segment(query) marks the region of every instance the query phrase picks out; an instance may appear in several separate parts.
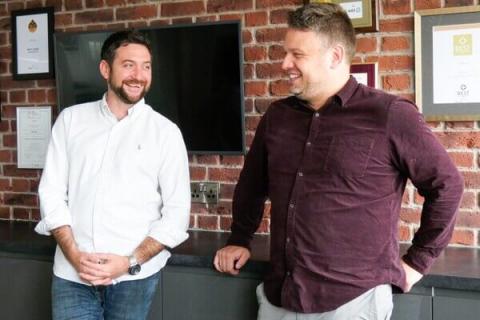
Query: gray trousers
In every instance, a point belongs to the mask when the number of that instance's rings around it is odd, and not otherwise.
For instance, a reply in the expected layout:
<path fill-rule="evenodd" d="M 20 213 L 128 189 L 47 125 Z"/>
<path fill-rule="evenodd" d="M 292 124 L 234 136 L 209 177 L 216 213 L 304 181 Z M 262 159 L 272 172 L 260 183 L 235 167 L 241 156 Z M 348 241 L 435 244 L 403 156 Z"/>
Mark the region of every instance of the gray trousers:
<path fill-rule="evenodd" d="M 380 285 L 368 291 L 334 310 L 328 312 L 308 314 L 292 312 L 285 309 L 274 306 L 268 301 L 265 295 L 262 282 L 258 287 L 256 291 L 259 308 L 257 320 L 389 320 L 393 309 L 392 293 L 391 285 L 387 284 Z"/>

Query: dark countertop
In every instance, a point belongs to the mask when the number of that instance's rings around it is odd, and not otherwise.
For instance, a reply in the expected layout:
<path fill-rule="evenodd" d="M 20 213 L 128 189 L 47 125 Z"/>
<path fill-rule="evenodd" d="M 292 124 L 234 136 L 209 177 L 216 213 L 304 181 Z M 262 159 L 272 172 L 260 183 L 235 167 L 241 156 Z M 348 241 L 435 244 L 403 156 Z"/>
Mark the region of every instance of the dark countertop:
<path fill-rule="evenodd" d="M 436 261 L 428 275 L 424 277 L 419 284 L 423 286 L 452 289 L 480 291 L 480 249 L 448 247 Z M 0 256 L 14 256 L 20 258 L 52 261 L 55 248 L 54 238 L 38 235 L 33 230 L 35 223 L 28 222 L 0 221 Z M 189 231 L 190 238 L 180 246 L 172 250 L 172 256 L 169 260 L 168 265 L 195 267 L 212 267 L 212 261 L 216 250 L 224 245 L 228 237 L 228 233 L 200 231 Z M 255 235 L 252 244 L 252 258 L 242 270 L 250 272 L 263 273 L 268 266 L 268 260 L 269 236 L 261 235 Z M 405 251 L 408 245 L 401 245 L 401 252 Z"/>

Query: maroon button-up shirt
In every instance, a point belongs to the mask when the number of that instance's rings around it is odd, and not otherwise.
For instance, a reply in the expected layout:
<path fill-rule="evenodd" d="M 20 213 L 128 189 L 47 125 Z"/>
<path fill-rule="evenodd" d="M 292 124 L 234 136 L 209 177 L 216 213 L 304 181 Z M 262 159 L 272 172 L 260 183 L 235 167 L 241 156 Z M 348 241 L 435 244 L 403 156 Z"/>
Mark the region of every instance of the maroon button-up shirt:
<path fill-rule="evenodd" d="M 421 273 L 427 272 L 434 259 L 448 243 L 454 228 L 455 215 L 463 189 L 463 180 L 446 152 L 429 129 L 413 104 L 406 100 L 359 84 L 351 77 L 342 90 L 317 112 L 295 97 L 280 100 L 272 104 L 261 120 L 234 194 L 232 233 L 228 243 L 248 247 L 252 235 L 261 221 L 265 199 L 271 200 L 271 248 L 270 269 L 264 281 L 265 294 L 272 304 L 297 312 L 314 313 L 332 310 L 380 284 L 389 283 L 401 289 L 405 289 L 405 275 L 400 264 L 397 231 L 401 202 L 407 179 L 411 180 L 425 200 L 422 212 L 421 226 L 414 236 L 413 245 L 402 259 Z"/>

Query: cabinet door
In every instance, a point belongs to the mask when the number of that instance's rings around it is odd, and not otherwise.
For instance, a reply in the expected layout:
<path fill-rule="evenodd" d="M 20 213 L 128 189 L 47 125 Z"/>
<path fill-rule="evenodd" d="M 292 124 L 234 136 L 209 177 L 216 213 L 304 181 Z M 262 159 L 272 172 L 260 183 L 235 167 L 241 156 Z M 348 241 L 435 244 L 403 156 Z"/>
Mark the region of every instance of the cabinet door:
<path fill-rule="evenodd" d="M 34 320 L 51 319 L 51 291 L 52 263 L 47 261 L 41 261 L 11 258 L 2 256 L 0 258 L 0 289 L 0 307 L 2 320 Z"/>
<path fill-rule="evenodd" d="M 395 294 L 393 298 L 394 307 L 391 320 L 432 320 L 432 299 L 431 294 L 432 288 L 426 288 L 420 287 L 418 288 L 414 288 L 411 293 L 405 294 Z"/>
<path fill-rule="evenodd" d="M 480 319 L 480 292 L 464 291 L 445 289 L 437 289 L 436 287 L 433 300 L 434 316 L 434 320 L 450 320 L 454 319 L 463 320 L 476 320 Z"/>
<path fill-rule="evenodd" d="M 244 272 L 237 276 L 231 276 L 223 275 L 210 269 L 169 266 L 164 269 L 162 274 L 163 320 L 223 320 L 227 319 L 234 320 L 256 319 L 257 312 L 256 289 L 261 280 L 258 275 Z"/>

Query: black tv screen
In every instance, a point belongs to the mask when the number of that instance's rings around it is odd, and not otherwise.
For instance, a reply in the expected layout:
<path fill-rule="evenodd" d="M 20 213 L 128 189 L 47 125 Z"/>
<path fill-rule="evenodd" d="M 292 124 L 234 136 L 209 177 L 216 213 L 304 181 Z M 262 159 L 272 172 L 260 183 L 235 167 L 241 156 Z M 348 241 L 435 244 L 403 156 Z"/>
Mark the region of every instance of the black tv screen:
<path fill-rule="evenodd" d="M 177 124 L 182 132 L 189 153 L 198 154 L 243 154 L 245 150 L 242 67 L 241 32 L 240 22 L 217 22 L 202 24 L 174 25 L 140 30 L 151 42 L 153 55 L 152 78 L 152 86 L 145 98 L 147 104 Z M 100 53 L 103 42 L 113 31 L 58 33 L 54 34 L 56 78 L 58 105 L 60 109 L 77 104 L 100 99 L 106 90 L 106 84 L 99 72 Z"/>

